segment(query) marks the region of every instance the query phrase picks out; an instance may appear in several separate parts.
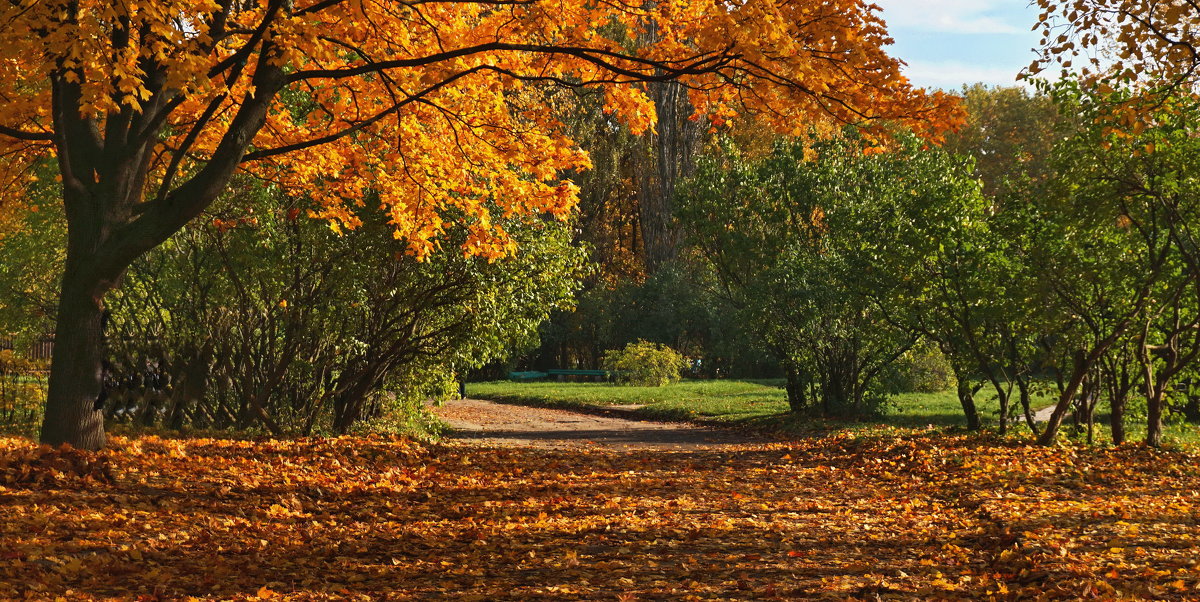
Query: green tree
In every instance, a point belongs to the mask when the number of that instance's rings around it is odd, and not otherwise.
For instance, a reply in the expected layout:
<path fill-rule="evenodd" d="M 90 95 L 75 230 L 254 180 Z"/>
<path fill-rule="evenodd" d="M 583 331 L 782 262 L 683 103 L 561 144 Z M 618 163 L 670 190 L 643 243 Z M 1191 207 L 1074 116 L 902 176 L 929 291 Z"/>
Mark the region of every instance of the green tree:
<path fill-rule="evenodd" d="M 1102 215 L 1112 220 L 1109 229 L 1122 233 L 1129 241 L 1120 262 L 1143 270 L 1130 278 L 1135 282 L 1145 282 L 1150 298 L 1134 327 L 1147 405 L 1147 443 L 1155 447 L 1161 444 L 1163 416 L 1173 382 L 1192 367 L 1200 352 L 1200 256 L 1193 231 L 1200 218 L 1200 142 L 1200 104 L 1190 97 L 1163 90 L 1158 97 L 1157 106 L 1148 116 L 1127 103 L 1141 93 L 1125 88 L 1091 90 L 1065 86 L 1059 91 L 1065 102 L 1077 106 L 1087 127 L 1063 146 L 1063 161 L 1071 167 L 1077 194 L 1093 199 Z"/>
<path fill-rule="evenodd" d="M 147 425 L 159 421 L 177 428 L 186 424 L 227 428 L 260 428 L 276 434 L 348 431 L 363 420 L 377 418 L 445 388 L 466 371 L 533 344 L 537 327 L 553 309 L 566 307 L 575 289 L 582 261 L 581 252 L 569 245 L 569 228 L 556 221 L 514 217 L 501 224 L 524 248 L 521 254 L 493 260 L 465 256 L 452 247 L 419 261 L 406 252 L 406 244 L 385 235 L 388 227 L 382 220 L 368 220 L 355 231 L 337 234 L 321 223 L 302 217 L 308 202 L 248 180 L 238 187 L 239 194 L 220 203 L 208 222 L 187 227 L 162 247 L 135 263 L 114 299 L 110 345 L 112 373 L 135 379 L 148 365 L 170 374 L 175 384 L 168 399 L 157 399 L 142 386 L 108 397 L 109 416 L 135 416 Z"/>
<path fill-rule="evenodd" d="M 57 307 L 57 292 L 65 250 L 64 243 L 66 234 L 62 218 L 62 209 L 55 189 L 54 170 L 49 166 L 44 166 L 38 171 L 38 180 L 31 186 L 23 199 L 22 210 L 12 215 L 8 231 L 0 233 L 0 337 L 13 336 L 23 344 L 53 332 L 53 322 Z"/>
<path fill-rule="evenodd" d="M 788 374 L 789 401 L 797 412 L 814 405 L 831 414 L 862 414 L 878 407 L 879 377 L 892 362 L 916 342 L 918 335 L 909 322 L 898 316 L 892 299 L 901 266 L 883 256 L 876 242 L 894 237 L 904 226 L 898 218 L 908 196 L 913 207 L 938 206 L 943 211 L 953 211 L 943 198 L 977 194 L 977 186 L 943 155 L 926 149 L 916 138 L 899 134 L 896 149 L 880 154 L 852 131 L 845 137 L 829 142 L 783 141 L 762 160 L 745 160 L 732 148 L 705 161 L 683 195 L 681 216 L 693 241 L 709 261 L 731 303 L 767 348 L 774 351 Z"/>

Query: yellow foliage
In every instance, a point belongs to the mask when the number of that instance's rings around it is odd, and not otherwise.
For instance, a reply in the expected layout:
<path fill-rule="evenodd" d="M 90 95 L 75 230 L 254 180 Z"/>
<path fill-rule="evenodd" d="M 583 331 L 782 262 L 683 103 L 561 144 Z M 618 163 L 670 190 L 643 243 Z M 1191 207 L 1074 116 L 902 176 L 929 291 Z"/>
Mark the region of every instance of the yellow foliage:
<path fill-rule="evenodd" d="M 563 176 L 591 163 L 545 107 L 553 101 L 544 82 L 604 88 L 605 107 L 637 131 L 653 129 L 657 119 L 643 82 L 665 76 L 677 77 L 689 85 L 692 102 L 718 125 L 743 112 L 762 116 L 782 131 L 803 132 L 822 122 L 904 122 L 932 138 L 960 119 L 954 99 L 914 89 L 882 47 L 890 41 L 875 7 L 852 0 L 823 2 L 674 0 L 648 3 L 530 2 L 511 3 L 463 2 L 406 3 L 376 0 L 217 3 L 191 0 L 53 2 L 29 0 L 0 6 L 0 152 L 8 157 L 0 181 L 6 198 L 14 198 L 30 161 L 65 149 L 50 133 L 73 137 L 71 160 L 88 157 L 86 130 L 103 134 L 100 146 L 113 160 L 149 154 L 145 188 L 136 199 L 155 197 L 166 179 L 195 175 L 226 145 L 249 151 L 240 168 L 289 190 L 311 196 L 315 215 L 340 228 L 355 228 L 371 190 L 396 231 L 418 257 L 428 253 L 448 226 L 470 229 L 464 252 L 495 258 L 512 250 L 510 238 L 495 227 L 492 213 L 566 216 L 576 203 L 576 191 Z M 72 174 L 66 185 L 86 188 L 119 183 L 102 160 L 92 169 Z M 81 130 L 72 130 L 50 118 L 54 93 L 67 110 L 83 116 Z M 235 131 L 265 98 L 272 101 L 263 122 L 248 139 Z"/>

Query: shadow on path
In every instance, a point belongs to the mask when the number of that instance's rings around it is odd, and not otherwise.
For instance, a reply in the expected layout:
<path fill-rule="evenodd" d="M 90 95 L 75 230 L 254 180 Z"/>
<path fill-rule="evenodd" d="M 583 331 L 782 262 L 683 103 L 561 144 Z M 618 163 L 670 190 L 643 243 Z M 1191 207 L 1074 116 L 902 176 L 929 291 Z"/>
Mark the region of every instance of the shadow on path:
<path fill-rule="evenodd" d="M 553 448 L 595 446 L 619 449 L 641 449 L 688 450 L 765 441 L 749 434 L 683 423 L 670 423 L 628 419 L 617 416 L 588 414 L 558 409 L 529 407 L 478 400 L 463 399 L 447 402 L 433 411 L 453 428 L 450 437 L 508 445 Z"/>

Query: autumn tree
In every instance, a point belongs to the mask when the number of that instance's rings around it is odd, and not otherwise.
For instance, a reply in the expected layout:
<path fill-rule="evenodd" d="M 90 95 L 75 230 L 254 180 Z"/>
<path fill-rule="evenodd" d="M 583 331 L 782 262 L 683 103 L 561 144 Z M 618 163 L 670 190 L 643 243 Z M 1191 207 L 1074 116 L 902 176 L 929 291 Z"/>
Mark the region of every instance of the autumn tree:
<path fill-rule="evenodd" d="M 102 418 L 94 406 L 99 392 L 104 299 L 133 260 L 157 246 L 204 210 L 240 169 L 310 196 L 313 214 L 342 229 L 358 225 L 364 190 L 373 189 L 396 237 L 409 243 L 410 252 L 423 257 L 448 228 L 468 228 L 464 252 L 492 256 L 512 251 L 512 243 L 495 224 L 487 200 L 502 214 L 567 213 L 576 198 L 559 174 L 587 166 L 588 160 L 560 131 L 536 82 L 605 88 L 607 107 L 641 130 L 652 128 L 656 115 L 643 83 L 679 79 L 699 112 L 723 121 L 737 110 L 770 115 L 782 127 L 817 120 L 856 122 L 899 119 L 931 132 L 954 111 L 951 101 L 914 90 L 882 48 L 889 40 L 875 7 L 848 1 L 820 3 L 770 1 L 736 4 L 681 0 L 640 5 L 519 1 L 386 2 L 369 0 L 175 0 L 141 3 L 47 0 L 7 4 L 0 8 L 0 44 L 7 58 L 0 66 L 0 130 L 7 198 L 12 198 L 30 163 L 51 153 L 58 162 L 69 233 L 56 327 L 56 346 L 42 441 L 98 449 L 104 442 Z M 619 41 L 653 26 L 656 42 L 631 49 Z M 452 206 L 462 215 L 451 221 L 443 210 Z"/>
<path fill-rule="evenodd" d="M 1050 95 L 1039 91 L 1033 92 L 1020 87 L 991 87 L 981 84 L 963 87 L 962 94 L 967 121 L 960 129 L 947 135 L 944 148 L 950 152 L 973 157 L 975 173 L 981 181 L 984 194 L 1003 205 L 1018 203 L 1014 190 L 1025 180 L 1044 181 L 1050 172 L 1049 159 L 1056 139 L 1054 129 L 1059 119 L 1059 112 Z"/>
<path fill-rule="evenodd" d="M 1042 54 L 1030 65 L 1030 72 L 1037 74 L 1057 62 L 1064 71 L 1078 71 L 1089 79 L 1109 77 L 1145 80 L 1172 87 L 1194 85 L 1200 62 L 1200 6 L 1192 0 L 1039 0 L 1037 4 L 1042 10 L 1038 22 L 1042 33 Z"/>

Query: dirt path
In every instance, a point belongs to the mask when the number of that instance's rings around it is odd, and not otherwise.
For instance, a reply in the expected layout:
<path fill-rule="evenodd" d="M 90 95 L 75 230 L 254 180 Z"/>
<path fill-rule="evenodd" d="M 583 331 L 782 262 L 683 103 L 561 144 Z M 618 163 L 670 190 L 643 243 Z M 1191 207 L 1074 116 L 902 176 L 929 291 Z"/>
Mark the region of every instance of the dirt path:
<path fill-rule="evenodd" d="M 506 445 L 559 449 L 595 446 L 617 449 L 694 450 L 763 441 L 747 434 L 684 423 L 672 423 L 632 420 L 615 416 L 594 415 L 555 409 L 527 407 L 480 400 L 463 399 L 447 402 L 433 411 L 454 429 L 450 437 Z"/>
<path fill-rule="evenodd" d="M 1034 421 L 1040 423 L 1048 422 L 1052 416 L 1055 406 L 1051 405 L 1034 413 Z"/>

